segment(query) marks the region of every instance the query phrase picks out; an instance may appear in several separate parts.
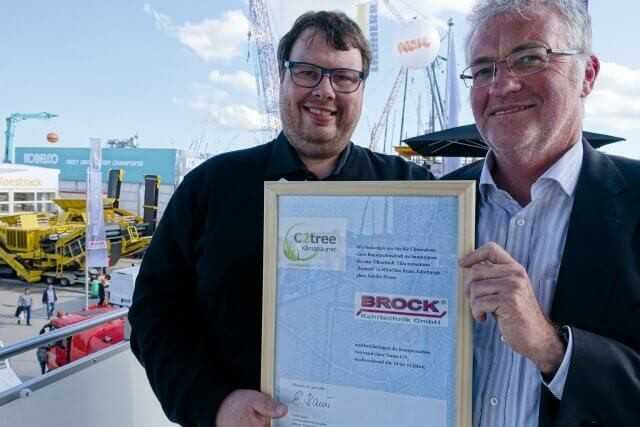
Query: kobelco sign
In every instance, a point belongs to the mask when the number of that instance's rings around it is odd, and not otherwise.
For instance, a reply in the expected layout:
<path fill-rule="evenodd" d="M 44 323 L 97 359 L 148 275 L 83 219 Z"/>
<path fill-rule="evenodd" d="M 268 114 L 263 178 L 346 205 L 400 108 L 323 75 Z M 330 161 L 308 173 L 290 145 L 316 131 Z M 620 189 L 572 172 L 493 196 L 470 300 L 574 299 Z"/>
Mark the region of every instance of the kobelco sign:
<path fill-rule="evenodd" d="M 57 165 L 59 162 L 59 158 L 57 154 L 53 153 L 23 153 L 23 164 L 44 165 Z"/>

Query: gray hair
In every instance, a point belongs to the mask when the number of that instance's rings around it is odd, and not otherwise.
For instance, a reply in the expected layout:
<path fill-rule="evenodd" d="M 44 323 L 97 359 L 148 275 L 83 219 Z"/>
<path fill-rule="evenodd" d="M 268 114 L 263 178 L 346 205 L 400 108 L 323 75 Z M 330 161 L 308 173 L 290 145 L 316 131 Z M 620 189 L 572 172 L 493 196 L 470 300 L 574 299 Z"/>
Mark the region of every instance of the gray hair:
<path fill-rule="evenodd" d="M 478 0 L 468 18 L 471 29 L 465 41 L 466 50 L 468 58 L 471 40 L 480 25 L 490 18 L 505 14 L 512 14 L 526 17 L 528 12 L 534 12 L 543 8 L 555 12 L 564 22 L 568 30 L 567 36 L 572 48 L 578 48 L 588 55 L 592 53 L 592 32 L 591 21 L 585 0 Z"/>

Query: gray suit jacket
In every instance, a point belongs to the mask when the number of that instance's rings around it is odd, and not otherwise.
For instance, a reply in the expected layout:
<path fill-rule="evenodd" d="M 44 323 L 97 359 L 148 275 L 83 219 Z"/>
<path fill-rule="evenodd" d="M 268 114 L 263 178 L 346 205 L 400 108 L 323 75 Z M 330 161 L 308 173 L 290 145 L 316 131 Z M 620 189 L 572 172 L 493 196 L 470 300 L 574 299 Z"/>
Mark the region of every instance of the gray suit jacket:
<path fill-rule="evenodd" d="M 640 162 L 599 153 L 584 141 L 584 159 L 575 194 L 575 203 L 571 214 L 567 238 L 550 317 L 555 324 L 571 326 L 573 334 L 573 353 L 562 401 L 558 400 L 543 386 L 540 410 L 540 426 L 580 427 L 585 426 L 640 426 Z M 445 176 L 442 180 L 479 179 L 484 161 L 480 161 Z"/>

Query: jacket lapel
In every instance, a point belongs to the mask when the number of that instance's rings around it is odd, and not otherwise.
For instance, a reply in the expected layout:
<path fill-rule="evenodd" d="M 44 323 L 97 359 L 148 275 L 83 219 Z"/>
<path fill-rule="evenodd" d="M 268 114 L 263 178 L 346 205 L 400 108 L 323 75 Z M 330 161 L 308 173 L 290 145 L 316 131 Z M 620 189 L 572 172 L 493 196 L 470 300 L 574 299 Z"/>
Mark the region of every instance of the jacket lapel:
<path fill-rule="evenodd" d="M 621 217 L 621 206 L 616 201 L 616 196 L 624 190 L 625 184 L 624 180 L 614 163 L 605 155 L 596 151 L 588 144 L 584 144 L 584 158 L 582 168 L 576 189 L 574 206 L 570 217 L 567 237 L 550 317 L 557 323 L 579 326 L 584 322 L 599 318 L 604 305 L 593 304 L 589 305 L 589 316 L 585 318 L 582 302 L 594 302 L 603 300 L 603 282 L 606 278 L 606 265 L 603 261 L 602 254 L 618 253 L 615 249 Z"/>
<path fill-rule="evenodd" d="M 616 239 L 620 232 L 618 228 L 622 217 L 622 208 L 616 197 L 624 191 L 625 185 L 624 179 L 613 162 L 605 155 L 596 151 L 588 143 L 584 143 L 584 154 L 583 163 L 576 189 L 574 204 L 569 221 L 569 227 L 551 311 L 551 319 L 557 324 L 589 329 L 593 330 L 595 323 L 602 319 L 606 305 L 611 287 L 605 285 L 611 278 L 611 272 L 603 258 L 603 254 L 617 254 Z M 557 417 L 557 402 L 550 392 L 543 387 L 539 417 L 539 426 L 548 427 L 559 425 Z M 583 309 L 588 304 L 588 310 Z"/>
<path fill-rule="evenodd" d="M 625 181 L 615 164 L 605 155 L 592 148 L 590 144 L 583 142 L 584 156 L 579 178 L 576 188 L 575 201 L 570 218 L 568 231 L 551 312 L 551 317 L 554 322 L 579 327 L 587 326 L 601 318 L 606 305 L 597 303 L 607 300 L 611 287 L 603 286 L 610 273 L 602 255 L 618 253 L 616 238 L 620 232 L 619 225 L 624 219 L 622 203 L 616 199 L 624 190 L 626 186 Z M 539 417 L 539 425 L 544 427 L 556 425 L 557 402 L 547 390 L 543 388 Z M 472 179 L 479 181 L 483 162 L 478 162 L 460 172 L 451 174 L 451 179 Z M 476 186 L 476 226 L 477 228 L 480 199 L 479 187 Z M 585 311 L 582 305 L 590 302 L 589 309 Z"/>

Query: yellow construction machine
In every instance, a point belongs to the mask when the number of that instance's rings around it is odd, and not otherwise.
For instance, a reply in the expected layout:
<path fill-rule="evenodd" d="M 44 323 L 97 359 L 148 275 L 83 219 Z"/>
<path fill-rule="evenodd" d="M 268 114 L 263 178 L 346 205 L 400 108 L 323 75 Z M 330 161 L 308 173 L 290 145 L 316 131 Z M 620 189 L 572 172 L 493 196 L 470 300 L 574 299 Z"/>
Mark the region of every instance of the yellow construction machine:
<path fill-rule="evenodd" d="M 38 282 L 43 280 L 49 283 L 58 283 L 63 286 L 84 281 L 85 237 L 88 216 L 85 199 L 55 199 L 61 211 L 58 215 L 46 213 L 23 213 L 0 217 L 0 264 L 6 264 L 17 276 L 30 283 Z M 143 253 L 149 244 L 156 225 L 159 188 L 159 177 L 151 175 L 145 176 L 145 196 L 143 217 L 119 207 L 119 200 L 123 174 L 122 170 L 111 170 L 109 176 L 109 182 L 107 196 L 104 200 L 104 218 L 110 265 L 114 265 L 120 257 L 130 257 Z"/>

